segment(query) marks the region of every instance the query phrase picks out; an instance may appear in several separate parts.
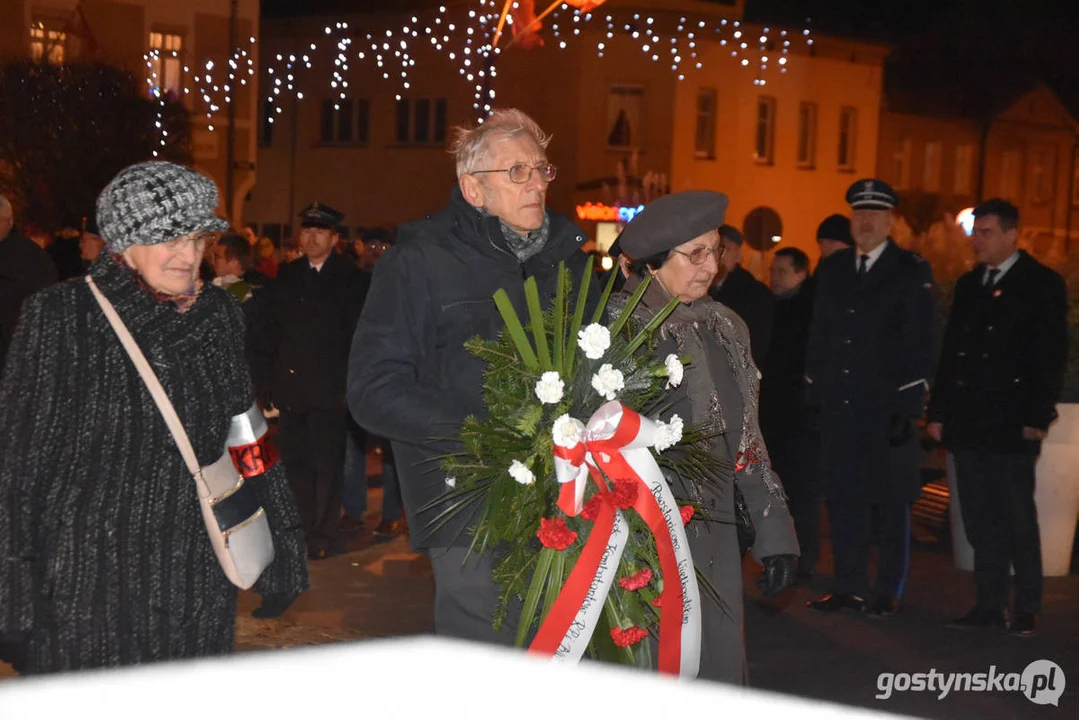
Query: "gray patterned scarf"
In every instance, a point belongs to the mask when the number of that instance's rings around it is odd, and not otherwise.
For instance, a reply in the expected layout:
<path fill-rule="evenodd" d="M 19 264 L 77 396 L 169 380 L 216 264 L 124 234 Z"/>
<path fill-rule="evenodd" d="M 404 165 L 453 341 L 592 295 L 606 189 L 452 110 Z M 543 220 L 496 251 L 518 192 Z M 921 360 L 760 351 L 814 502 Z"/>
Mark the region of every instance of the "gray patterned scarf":
<path fill-rule="evenodd" d="M 550 214 L 545 211 L 542 227 L 527 233 L 523 236 L 499 218 L 501 229 L 508 246 L 521 263 L 523 263 L 543 250 L 549 240 L 550 224 Z M 484 208 L 476 208 L 482 217 L 489 217 L 492 215 Z"/>

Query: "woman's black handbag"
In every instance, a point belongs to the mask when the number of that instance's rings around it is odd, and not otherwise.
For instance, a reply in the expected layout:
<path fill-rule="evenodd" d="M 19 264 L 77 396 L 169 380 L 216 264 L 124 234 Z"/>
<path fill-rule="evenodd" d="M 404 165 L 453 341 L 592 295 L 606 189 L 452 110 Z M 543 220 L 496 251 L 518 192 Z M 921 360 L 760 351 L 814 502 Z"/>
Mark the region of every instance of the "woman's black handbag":
<path fill-rule="evenodd" d="M 733 485 L 734 489 L 734 508 L 739 546 L 743 558 L 756 541 L 756 531 L 752 516 L 741 491 L 735 481 Z"/>

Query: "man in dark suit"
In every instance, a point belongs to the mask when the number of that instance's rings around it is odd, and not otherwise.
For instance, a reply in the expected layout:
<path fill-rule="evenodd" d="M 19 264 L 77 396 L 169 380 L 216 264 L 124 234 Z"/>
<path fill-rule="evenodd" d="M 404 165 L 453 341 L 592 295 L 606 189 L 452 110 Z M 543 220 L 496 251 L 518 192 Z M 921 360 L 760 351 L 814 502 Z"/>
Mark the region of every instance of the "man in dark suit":
<path fill-rule="evenodd" d="M 351 339 L 368 289 L 367 276 L 335 251 L 342 214 L 316 201 L 301 213 L 301 246 L 306 256 L 282 266 L 275 281 L 264 288 L 255 290 L 244 308 L 249 308 L 250 326 L 248 352 L 255 388 L 263 408 L 274 406 L 280 411 L 278 444 L 305 527 L 310 559 L 322 559 L 341 550 L 337 525 L 340 516 L 347 427 L 345 388 Z"/>
<path fill-rule="evenodd" d="M 820 263 L 806 363 L 807 404 L 818 409 L 821 444 L 821 471 L 826 493 L 835 561 L 835 592 L 808 605 L 820 611 L 863 610 L 878 617 L 898 614 L 909 561 L 909 506 L 920 494 L 921 449 L 914 423 L 923 413 L 931 363 L 934 310 L 934 287 L 930 267 L 918 256 L 897 246 L 889 237 L 898 198 L 892 189 L 880 180 L 866 179 L 853 183 L 846 196 L 853 210 L 852 227 L 855 247 L 837 252 Z M 879 561 L 872 602 L 865 601 L 871 516 L 875 508 L 880 522 Z"/>
<path fill-rule="evenodd" d="M 24 298 L 58 281 L 56 268 L 44 250 L 14 227 L 14 213 L 11 204 L 4 196 L 0 196 L 0 370 L 2 370 L 7 350 L 13 336 Z"/>
<path fill-rule="evenodd" d="M 1032 635 L 1041 606 L 1042 578 L 1040 539 L 1034 496 L 1036 461 L 1062 391 L 1067 349 L 1067 304 L 1065 284 L 1062 277 L 1017 247 L 1019 213 L 1016 207 L 1003 199 L 989 199 L 975 208 L 971 243 L 978 265 L 958 280 L 928 414 L 928 433 L 953 452 L 959 500 L 968 540 L 973 546 L 977 601 L 970 613 L 949 623 L 956 628 L 1006 627 L 1009 598 L 1009 564 L 1015 569 L 1014 618 L 1009 627 L 1014 634 Z"/>
<path fill-rule="evenodd" d="M 732 226 L 725 224 L 719 228 L 720 237 L 726 249 L 720 261 L 721 273 L 710 293 L 712 298 L 730 308 L 742 318 L 749 329 L 752 357 L 758 368 L 762 367 L 769 350 L 774 313 L 774 301 L 771 291 L 740 265 L 743 239 L 741 232 Z"/>
<path fill-rule="evenodd" d="M 775 297 L 775 317 L 769 352 L 762 368 L 759 405 L 759 420 L 773 466 L 779 475 L 787 492 L 791 514 L 794 521 L 801 553 L 798 564 L 798 576 L 809 577 L 813 575 L 819 551 L 819 500 L 816 473 L 817 447 L 808 425 L 809 420 L 805 405 L 805 360 L 813 303 L 813 284 L 809 282 L 809 258 L 801 249 L 788 247 L 776 251 L 771 268 L 771 289 Z"/>

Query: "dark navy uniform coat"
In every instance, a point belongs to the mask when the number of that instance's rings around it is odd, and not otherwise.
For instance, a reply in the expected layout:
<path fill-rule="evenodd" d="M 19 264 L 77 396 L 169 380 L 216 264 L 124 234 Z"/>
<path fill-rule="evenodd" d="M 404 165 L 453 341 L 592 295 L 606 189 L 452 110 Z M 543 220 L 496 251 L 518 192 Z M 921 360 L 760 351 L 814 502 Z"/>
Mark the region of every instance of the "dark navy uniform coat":
<path fill-rule="evenodd" d="M 912 502 L 920 494 L 921 447 L 913 427 L 907 442 L 893 447 L 889 441 L 889 420 L 895 415 L 911 424 L 923 414 L 931 368 L 935 294 L 930 266 L 916 254 L 902 249 L 890 241 L 862 279 L 856 273 L 856 248 L 838 252 L 821 262 L 806 360 L 807 406 L 818 408 L 821 439 L 821 476 L 829 498 L 875 502 Z"/>

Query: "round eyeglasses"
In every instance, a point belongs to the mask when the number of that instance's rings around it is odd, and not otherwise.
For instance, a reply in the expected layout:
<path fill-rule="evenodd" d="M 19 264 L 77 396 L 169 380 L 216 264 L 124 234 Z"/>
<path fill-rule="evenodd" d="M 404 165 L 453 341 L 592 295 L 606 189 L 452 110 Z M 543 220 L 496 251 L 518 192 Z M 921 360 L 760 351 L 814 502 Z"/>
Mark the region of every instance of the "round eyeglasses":
<path fill-rule="evenodd" d="M 717 262 L 725 255 L 726 246 L 722 243 L 717 247 L 713 248 L 704 246 L 699 246 L 690 252 L 685 252 L 676 249 L 672 251 L 688 258 L 693 265 L 701 265 L 706 261 L 709 255 L 715 255 Z"/>
<path fill-rule="evenodd" d="M 531 179 L 533 171 L 539 171 L 541 178 L 548 183 L 554 180 L 557 175 L 557 168 L 552 164 L 547 163 L 533 167 L 526 164 L 517 164 L 505 169 L 498 169 L 474 171 L 469 174 L 476 174 L 505 172 L 508 174 L 510 181 L 516 184 L 525 184 Z"/>

